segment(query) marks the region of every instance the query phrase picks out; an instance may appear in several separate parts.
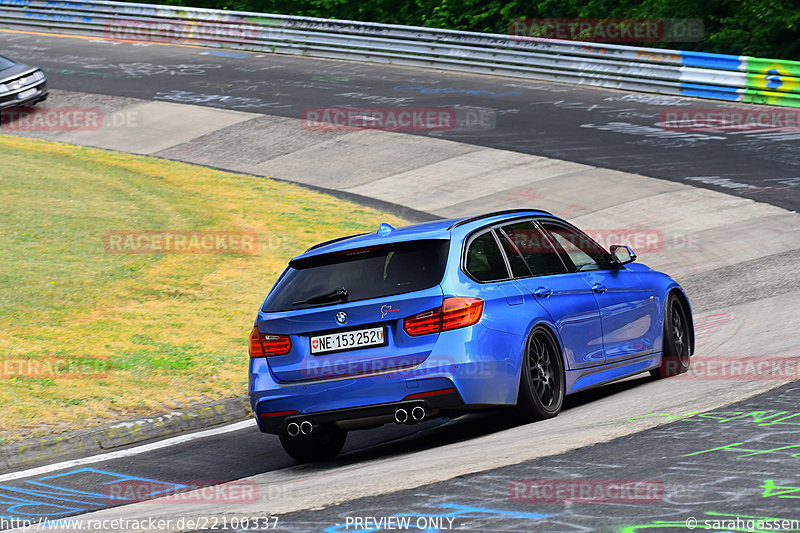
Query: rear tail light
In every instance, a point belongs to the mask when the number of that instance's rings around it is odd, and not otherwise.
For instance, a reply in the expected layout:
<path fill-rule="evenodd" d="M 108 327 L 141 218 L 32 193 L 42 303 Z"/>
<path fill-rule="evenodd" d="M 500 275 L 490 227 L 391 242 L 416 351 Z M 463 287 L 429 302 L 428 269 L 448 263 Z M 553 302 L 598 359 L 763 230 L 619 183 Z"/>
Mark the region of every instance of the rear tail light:
<path fill-rule="evenodd" d="M 442 331 L 464 327 L 472 325 L 478 322 L 481 317 L 484 304 L 483 300 L 475 298 L 457 297 L 453 298 L 446 298 L 443 303 L 443 316 Z"/>
<path fill-rule="evenodd" d="M 258 331 L 257 327 L 254 327 L 250 335 L 250 340 L 249 355 L 251 358 L 258 357 L 266 357 L 284 355 L 288 353 L 291 349 L 291 338 L 287 335 L 264 334 Z"/>
<path fill-rule="evenodd" d="M 404 328 L 407 334 L 414 336 L 438 332 L 441 331 L 441 308 L 437 308 L 423 313 L 418 314 L 413 317 L 404 319 Z"/>
<path fill-rule="evenodd" d="M 480 321 L 484 304 L 483 300 L 477 298 L 459 297 L 451 297 L 444 300 L 442 307 L 421 313 L 404 320 L 404 329 L 408 335 L 415 336 L 433 333 L 470 326 Z"/>

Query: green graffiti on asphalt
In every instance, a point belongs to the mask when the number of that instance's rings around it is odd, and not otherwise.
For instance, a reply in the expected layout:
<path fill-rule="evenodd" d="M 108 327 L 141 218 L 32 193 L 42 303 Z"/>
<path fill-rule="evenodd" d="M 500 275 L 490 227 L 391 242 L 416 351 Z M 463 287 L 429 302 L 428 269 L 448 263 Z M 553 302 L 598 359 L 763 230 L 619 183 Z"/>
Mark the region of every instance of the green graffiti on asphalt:
<path fill-rule="evenodd" d="M 682 456 L 686 457 L 698 455 L 712 452 L 728 450 L 742 452 L 751 452 L 736 456 L 739 458 L 765 454 L 778 452 L 785 450 L 800 448 L 800 444 L 789 445 L 767 450 L 757 450 L 741 448 L 737 447 L 743 444 L 743 442 L 739 442 L 713 448 L 706 450 L 685 454 Z M 800 459 L 800 452 L 789 455 L 791 457 Z"/>
<path fill-rule="evenodd" d="M 761 497 L 795 498 L 800 499 L 800 487 L 796 486 L 779 486 L 775 484 L 773 480 L 766 480 L 761 488 L 765 489 Z"/>
<path fill-rule="evenodd" d="M 771 411 L 735 412 L 715 411 L 702 413 L 700 412 L 691 412 L 681 415 L 677 415 L 665 413 L 651 413 L 622 420 L 628 422 L 651 418 L 664 418 L 674 421 L 686 421 L 715 420 L 719 423 L 725 423 L 738 420 L 747 420 L 758 425 L 760 427 L 764 427 L 778 425 L 795 425 L 800 426 L 800 413 L 792 413 L 785 411 L 776 412 Z M 601 425 L 613 424 L 618 422 L 609 422 Z"/>

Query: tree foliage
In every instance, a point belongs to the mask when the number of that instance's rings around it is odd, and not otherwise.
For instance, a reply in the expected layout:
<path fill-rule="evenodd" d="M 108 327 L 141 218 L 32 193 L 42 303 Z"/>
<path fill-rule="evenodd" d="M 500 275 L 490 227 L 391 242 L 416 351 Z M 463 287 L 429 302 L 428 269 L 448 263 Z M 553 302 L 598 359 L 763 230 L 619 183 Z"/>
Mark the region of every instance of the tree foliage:
<path fill-rule="evenodd" d="M 175 5 L 377 22 L 507 34 L 510 21 L 520 18 L 700 19 L 703 23 L 705 31 L 703 39 L 697 42 L 663 43 L 640 43 L 647 46 L 788 59 L 800 59 L 800 0 L 543 0 L 536 2 L 521 0 L 502 1 L 498 0 L 236 0 L 235 0 L 163 0 L 165 4 Z"/>

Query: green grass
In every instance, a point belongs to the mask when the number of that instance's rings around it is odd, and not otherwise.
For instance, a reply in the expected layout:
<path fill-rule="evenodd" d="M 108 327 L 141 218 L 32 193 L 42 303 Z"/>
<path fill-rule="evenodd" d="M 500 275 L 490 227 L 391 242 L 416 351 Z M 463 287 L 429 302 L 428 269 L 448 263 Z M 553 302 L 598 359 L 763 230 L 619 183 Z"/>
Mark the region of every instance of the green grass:
<path fill-rule="evenodd" d="M 227 173 L 180 163 L 37 140 L 0 135 L 0 250 L 0 405 L 0 443 L 132 417 L 158 413 L 194 402 L 246 394 L 247 338 L 258 306 L 289 258 L 316 242 L 351 233 L 374 230 L 381 221 L 403 224 L 395 217 L 295 186 L 261 178 Z M 260 244 L 255 254 L 121 254 L 106 252 L 103 239 L 108 231 L 253 231 Z"/>

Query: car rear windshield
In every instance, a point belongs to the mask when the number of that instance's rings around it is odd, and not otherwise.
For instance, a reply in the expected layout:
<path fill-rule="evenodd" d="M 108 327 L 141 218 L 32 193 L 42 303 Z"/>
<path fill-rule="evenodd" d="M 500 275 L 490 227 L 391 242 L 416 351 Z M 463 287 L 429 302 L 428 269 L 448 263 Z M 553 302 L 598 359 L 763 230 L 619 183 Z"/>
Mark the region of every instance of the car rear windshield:
<path fill-rule="evenodd" d="M 5 70 L 15 65 L 16 63 L 2 56 L 0 56 L 0 71 Z"/>
<path fill-rule="evenodd" d="M 289 267 L 265 302 L 262 311 L 273 312 L 307 308 L 344 302 L 378 298 L 421 290 L 432 287 L 441 282 L 446 265 L 449 240 L 415 240 L 354 249 L 291 261 Z"/>

